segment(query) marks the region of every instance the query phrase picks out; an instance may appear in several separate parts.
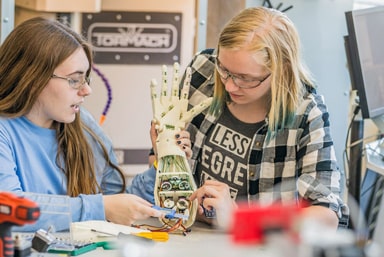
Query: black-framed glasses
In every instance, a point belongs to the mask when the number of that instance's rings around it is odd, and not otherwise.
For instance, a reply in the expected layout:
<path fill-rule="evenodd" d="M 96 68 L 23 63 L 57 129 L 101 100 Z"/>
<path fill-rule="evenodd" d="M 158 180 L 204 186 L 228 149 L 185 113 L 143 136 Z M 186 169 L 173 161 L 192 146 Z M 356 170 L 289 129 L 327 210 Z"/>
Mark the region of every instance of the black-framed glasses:
<path fill-rule="evenodd" d="M 76 79 L 68 77 L 62 77 L 54 74 L 50 77 L 60 79 L 67 80 L 70 87 L 77 90 L 81 89 L 84 85 L 86 82 L 89 86 L 91 82 L 91 78 L 87 76 L 85 76 L 79 79 Z"/>
<path fill-rule="evenodd" d="M 243 78 L 233 74 L 221 66 L 221 64 L 218 58 L 216 56 L 216 61 L 215 63 L 216 69 L 219 75 L 223 82 L 225 82 L 230 78 L 232 79 L 234 84 L 238 87 L 240 88 L 247 89 L 254 88 L 260 86 L 271 74 L 270 72 L 267 76 L 260 80 L 258 79 L 253 79 Z"/>

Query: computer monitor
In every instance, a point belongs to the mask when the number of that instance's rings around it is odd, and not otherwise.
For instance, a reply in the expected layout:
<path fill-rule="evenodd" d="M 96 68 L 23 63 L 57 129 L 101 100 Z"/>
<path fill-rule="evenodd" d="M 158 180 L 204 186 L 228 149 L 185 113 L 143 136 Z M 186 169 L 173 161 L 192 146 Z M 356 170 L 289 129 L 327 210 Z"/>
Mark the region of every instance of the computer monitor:
<path fill-rule="evenodd" d="M 356 90 L 359 98 L 359 104 L 361 111 L 361 115 L 363 119 L 371 119 L 377 126 L 381 132 L 384 132 L 384 32 L 384 5 L 371 8 L 354 10 L 345 13 L 348 34 L 344 38 L 352 89 Z M 384 186 L 384 161 L 381 151 L 370 153 L 369 148 L 366 153 L 366 156 L 371 157 L 367 162 L 367 168 L 361 185 L 360 196 L 360 207 L 363 212 L 369 228 L 369 238 L 382 243 L 384 231 L 384 198 L 382 194 Z M 378 141 L 374 143 L 382 144 Z"/>
<path fill-rule="evenodd" d="M 345 38 L 345 45 L 347 56 L 352 88 L 356 90 L 359 98 L 359 105 L 361 109 L 362 119 L 372 119 L 381 131 L 384 131 L 384 39 L 384 6 L 372 7 L 374 8 L 361 9 L 345 12 L 346 18 L 348 34 Z"/>

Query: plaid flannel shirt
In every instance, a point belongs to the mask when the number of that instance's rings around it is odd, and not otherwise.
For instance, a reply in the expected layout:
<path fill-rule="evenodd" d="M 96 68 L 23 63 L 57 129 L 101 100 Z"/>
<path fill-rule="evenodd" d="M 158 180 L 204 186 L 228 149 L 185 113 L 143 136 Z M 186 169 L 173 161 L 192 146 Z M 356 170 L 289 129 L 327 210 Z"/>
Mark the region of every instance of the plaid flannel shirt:
<path fill-rule="evenodd" d="M 339 218 L 339 227 L 346 227 L 349 219 L 349 209 L 341 199 L 341 173 L 338 168 L 332 139 L 330 133 L 329 116 L 322 96 L 317 94 L 314 89 L 308 89 L 305 99 L 298 108 L 294 124 L 290 128 L 285 128 L 275 134 L 274 138 L 268 142 L 265 140 L 267 132 L 267 119 L 265 125 L 257 131 L 253 137 L 252 148 L 248 157 L 248 197 L 249 203 L 271 203 L 278 200 L 284 203 L 300 202 L 303 198 L 313 205 L 322 205 L 335 211 Z M 190 108 L 198 104 L 204 99 L 213 95 L 214 86 L 215 53 L 214 49 L 207 49 L 194 56 L 189 65 L 192 69 L 192 75 L 189 99 Z M 194 118 L 187 128 L 191 135 L 193 154 L 191 160 L 191 168 L 194 173 L 208 131 L 218 118 L 211 115 L 206 110 Z M 180 85 L 184 84 L 182 79 Z"/>

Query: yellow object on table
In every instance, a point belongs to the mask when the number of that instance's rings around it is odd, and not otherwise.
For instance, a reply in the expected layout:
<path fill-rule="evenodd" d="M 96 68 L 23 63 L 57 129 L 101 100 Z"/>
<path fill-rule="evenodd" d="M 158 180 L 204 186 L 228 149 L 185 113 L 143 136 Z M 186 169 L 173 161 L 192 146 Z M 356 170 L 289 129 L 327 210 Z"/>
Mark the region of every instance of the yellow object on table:
<path fill-rule="evenodd" d="M 131 234 L 136 236 L 145 238 L 153 240 L 153 241 L 164 242 L 168 241 L 169 237 L 169 234 L 166 232 L 149 232 L 151 231 L 147 232 L 131 233 Z"/>

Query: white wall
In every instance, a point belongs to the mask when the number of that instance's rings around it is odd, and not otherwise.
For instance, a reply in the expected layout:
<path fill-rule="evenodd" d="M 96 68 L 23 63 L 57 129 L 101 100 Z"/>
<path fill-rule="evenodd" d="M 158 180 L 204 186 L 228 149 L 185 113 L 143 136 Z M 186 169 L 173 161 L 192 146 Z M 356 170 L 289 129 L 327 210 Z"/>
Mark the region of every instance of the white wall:
<path fill-rule="evenodd" d="M 348 123 L 350 83 L 344 47 L 343 37 L 346 33 L 346 26 L 344 12 L 352 9 L 354 0 L 294 0 L 276 1 L 270 0 L 276 6 L 282 1 L 281 10 L 291 5 L 295 6 L 286 12 L 296 25 L 299 31 L 302 42 L 304 57 L 318 82 L 318 91 L 324 95 L 330 113 L 331 127 L 337 156 L 340 166 L 344 171 L 343 162 L 343 153 Z M 151 78 L 161 78 L 160 66 L 124 65 L 99 65 L 100 69 L 107 75 L 113 88 L 113 101 L 103 128 L 112 139 L 116 148 L 139 149 L 146 149 L 150 147 L 148 132 L 152 115 L 149 93 L 149 82 Z M 156 0 L 134 1 L 111 0 L 103 2 L 102 10 L 117 10 L 182 11 L 184 20 L 183 27 L 181 65 L 184 68 L 193 55 L 193 44 L 195 29 L 195 0 L 165 0 L 160 2 Z M 86 106 L 90 108 L 96 119 L 100 116 L 107 98 L 105 88 L 97 78 L 93 82 L 93 96 L 86 100 Z M 146 166 L 136 165 L 126 169 L 133 173 L 141 171 Z M 262 4 L 263 0 L 247 0 L 247 6 L 257 6 Z"/>
<path fill-rule="evenodd" d="M 313 72 L 318 82 L 319 92 L 324 95 L 329 109 L 332 131 L 339 164 L 342 165 L 348 122 L 349 124 L 349 102 L 350 80 L 348 71 L 344 45 L 344 40 L 343 36 L 347 34 L 345 15 L 345 11 L 352 10 L 353 0 L 322 0 L 314 1 L 296 0 L 295 8 L 292 9 L 289 14 L 297 25 L 303 41 L 305 59 Z"/>
<path fill-rule="evenodd" d="M 344 41 L 343 37 L 347 32 L 344 12 L 352 10 L 353 4 L 353 0 L 289 0 L 282 1 L 276 0 L 270 0 L 275 8 L 280 2 L 284 4 L 279 8 L 282 10 L 293 4 L 293 8 L 285 12 L 295 24 L 299 32 L 303 49 L 304 58 L 317 81 L 319 92 L 324 95 L 327 106 L 330 114 L 331 128 L 337 156 L 339 162 L 340 168 L 344 170 L 343 163 L 343 153 L 345 146 L 347 128 L 349 121 L 349 100 L 350 82 L 344 46 Z M 247 0 L 247 6 L 256 6 L 260 5 L 264 2 L 260 0 Z"/>
<path fill-rule="evenodd" d="M 108 79 L 112 87 L 112 93 L 113 97 L 110 109 L 106 119 L 102 127 L 112 140 L 115 148 L 133 150 L 143 150 L 147 151 L 151 146 L 149 135 L 150 124 L 152 117 L 152 110 L 149 87 L 151 78 L 156 78 L 160 83 L 161 79 L 161 65 L 134 65 L 96 65 L 105 75 Z M 102 2 L 102 10 L 109 11 L 120 11 L 177 12 L 182 12 L 182 30 L 180 63 L 183 69 L 191 59 L 194 52 L 195 20 L 195 0 L 164 0 L 160 1 L 156 0 L 109 0 Z M 101 79 L 94 73 L 92 84 L 93 92 L 92 96 L 88 97 L 85 105 L 98 120 L 101 115 L 107 99 L 107 91 Z M 142 164 L 135 164 L 133 165 L 123 165 L 126 172 L 132 174 L 143 171 L 148 165 Z"/>

